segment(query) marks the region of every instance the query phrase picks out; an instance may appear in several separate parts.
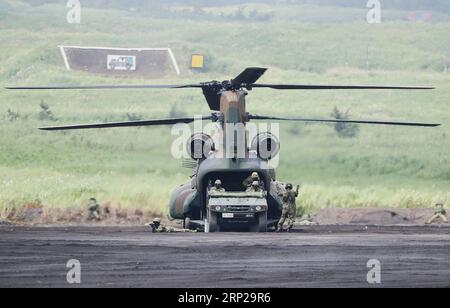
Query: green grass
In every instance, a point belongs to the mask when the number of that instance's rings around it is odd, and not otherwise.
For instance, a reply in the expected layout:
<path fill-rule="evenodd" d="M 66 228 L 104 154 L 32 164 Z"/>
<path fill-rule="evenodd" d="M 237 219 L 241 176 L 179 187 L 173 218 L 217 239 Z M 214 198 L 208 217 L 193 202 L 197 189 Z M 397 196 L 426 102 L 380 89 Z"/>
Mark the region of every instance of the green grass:
<path fill-rule="evenodd" d="M 269 90 L 255 90 L 248 98 L 248 111 L 261 114 L 315 116 L 328 117 L 335 105 L 344 110 L 351 108 L 351 118 L 429 121 L 443 123 L 442 127 L 434 129 L 362 126 L 358 138 L 346 140 L 337 138 L 332 126 L 283 123 L 281 133 L 282 149 L 278 174 L 279 179 L 304 183 L 301 203 L 311 211 L 324 207 L 430 207 L 435 201 L 450 199 L 450 130 L 448 124 L 450 113 L 450 73 L 446 70 L 450 65 L 450 23 L 427 24 L 423 23 L 389 22 L 374 26 L 361 22 L 317 23 L 291 21 L 295 8 L 289 8 L 289 16 L 282 18 L 288 8 L 283 6 L 274 8 L 280 17 L 269 23 L 207 20 L 156 18 L 126 11 L 113 10 L 83 9 L 82 25 L 70 25 L 65 22 L 66 7 L 62 5 L 30 6 L 12 0 L 8 15 L 0 17 L 0 85 L 123 83 L 177 83 L 229 78 L 248 66 L 264 66 L 271 67 L 261 82 L 340 83 L 434 85 L 438 90 L 421 92 L 389 91 L 278 92 Z M 168 128 L 115 129 L 73 132 L 40 132 L 36 128 L 44 125 L 124 120 L 129 112 L 147 118 L 167 117 L 174 104 L 186 114 L 208 114 L 209 110 L 198 90 L 160 91 L 70 91 L 17 92 L 0 89 L 0 206 L 18 206 L 38 200 L 46 207 L 76 207 L 84 204 L 86 199 L 92 196 L 126 207 L 136 207 L 165 212 L 171 190 L 188 179 L 191 171 L 181 168 L 181 162 L 171 159 L 170 146 L 173 139 Z M 128 80 L 109 78 L 65 70 L 57 46 L 61 44 L 152 47 L 172 47 L 182 67 L 182 77 L 169 76 L 164 80 Z M 187 68 L 189 57 L 192 52 L 206 53 L 212 60 L 208 73 L 201 74 L 191 73 Z M 38 121 L 41 99 L 48 103 L 58 122 Z M 20 120 L 12 122 L 7 120 L 7 109 L 19 113 Z M 300 7 L 296 14 L 307 14 L 307 9 Z M 368 46 L 370 58 L 368 71 L 366 61 Z"/>

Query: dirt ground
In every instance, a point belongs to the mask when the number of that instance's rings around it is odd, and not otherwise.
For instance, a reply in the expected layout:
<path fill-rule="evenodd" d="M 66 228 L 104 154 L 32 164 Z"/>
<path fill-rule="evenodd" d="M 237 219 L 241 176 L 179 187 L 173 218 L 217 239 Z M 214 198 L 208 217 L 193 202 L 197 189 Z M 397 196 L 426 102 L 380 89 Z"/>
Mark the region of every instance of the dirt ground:
<path fill-rule="evenodd" d="M 206 234 L 202 233 L 154 234 L 144 227 L 17 227 L 4 225 L 0 227 L 0 287 L 190 287 L 194 288 L 227 287 L 233 288 L 284 287 L 450 287 L 450 226 L 383 226 L 346 225 L 298 227 L 294 233 L 241 234 L 233 233 Z M 66 280 L 67 269 L 66 264 L 70 258 L 81 262 L 81 285 L 69 285 Z M 369 285 L 366 279 L 369 269 L 366 264 L 371 258 L 381 261 L 381 285 Z"/>
<path fill-rule="evenodd" d="M 323 209 L 313 216 L 313 220 L 318 223 L 323 225 L 342 224 L 363 224 L 384 225 L 411 224 L 409 225 L 424 224 L 433 214 L 435 209 L 391 209 L 369 208 L 341 209 L 329 208 L 331 209 Z"/>

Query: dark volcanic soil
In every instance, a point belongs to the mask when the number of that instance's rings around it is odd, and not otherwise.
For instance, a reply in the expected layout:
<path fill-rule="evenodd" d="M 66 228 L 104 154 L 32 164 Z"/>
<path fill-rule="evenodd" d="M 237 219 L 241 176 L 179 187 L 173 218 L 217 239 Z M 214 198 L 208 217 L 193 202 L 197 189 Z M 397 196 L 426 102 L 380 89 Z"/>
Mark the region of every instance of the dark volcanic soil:
<path fill-rule="evenodd" d="M 18 228 L 10 226 L 0 226 L 0 287 L 74 287 L 66 282 L 66 264 L 69 259 L 78 259 L 81 263 L 82 287 L 370 287 L 366 280 L 368 269 L 366 265 L 369 259 L 380 259 L 382 270 L 382 287 L 450 287 L 450 227 L 431 226 L 427 227 L 401 226 L 389 227 L 339 226 L 328 227 L 324 226 L 304 227 L 294 233 L 242 234 L 231 233 L 213 234 L 151 234 L 144 228 L 119 228 L 115 227 L 93 228 L 84 227 L 70 228 Z"/>

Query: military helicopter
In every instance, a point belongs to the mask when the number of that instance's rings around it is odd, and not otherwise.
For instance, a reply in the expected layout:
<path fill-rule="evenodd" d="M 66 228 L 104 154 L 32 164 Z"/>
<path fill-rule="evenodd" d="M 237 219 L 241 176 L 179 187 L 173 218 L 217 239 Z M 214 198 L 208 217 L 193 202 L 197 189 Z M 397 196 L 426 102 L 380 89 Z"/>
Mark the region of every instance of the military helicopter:
<path fill-rule="evenodd" d="M 284 188 L 277 179 L 275 169 L 268 164 L 278 153 L 281 147 L 279 139 L 270 132 L 259 133 L 249 145 L 246 124 L 250 121 L 285 121 L 327 123 L 346 123 L 376 125 L 427 127 L 436 127 L 441 124 L 410 122 L 401 122 L 366 120 L 348 120 L 273 116 L 249 114 L 246 109 L 246 97 L 251 89 L 266 88 L 278 90 L 410 90 L 430 90 L 434 87 L 400 86 L 343 85 L 269 84 L 256 83 L 265 72 L 266 68 L 252 67 L 246 69 L 234 79 L 181 85 L 113 85 L 11 87 L 7 89 L 24 90 L 115 89 L 176 89 L 197 88 L 202 90 L 212 114 L 205 116 L 106 123 L 48 127 L 39 128 L 43 130 L 50 131 L 167 125 L 173 125 L 179 123 L 193 123 L 196 119 L 209 120 L 218 124 L 223 132 L 223 139 L 216 145 L 210 135 L 202 133 L 194 134 L 187 142 L 186 149 L 192 159 L 194 172 L 192 179 L 174 190 L 170 200 L 170 216 L 174 219 L 183 220 L 186 227 L 204 226 L 206 230 L 213 232 L 225 230 L 239 230 L 246 228 L 251 231 L 263 232 L 276 225 L 281 215 L 282 201 L 279 197 Z M 242 184 L 252 173 L 258 173 L 261 185 L 261 193 L 246 193 L 246 187 Z M 211 186 L 219 178 L 223 184 L 224 193 L 214 195 L 209 193 Z"/>

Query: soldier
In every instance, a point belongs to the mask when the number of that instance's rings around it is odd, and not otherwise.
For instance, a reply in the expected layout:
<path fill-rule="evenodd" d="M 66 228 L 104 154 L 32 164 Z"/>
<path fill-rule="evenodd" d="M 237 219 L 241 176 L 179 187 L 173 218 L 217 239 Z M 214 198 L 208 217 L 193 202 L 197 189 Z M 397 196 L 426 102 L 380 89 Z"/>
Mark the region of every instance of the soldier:
<path fill-rule="evenodd" d="M 294 225 L 296 216 L 296 198 L 298 195 L 300 186 L 297 186 L 296 191 L 293 191 L 293 185 L 289 183 L 286 186 L 286 192 L 281 195 L 282 196 L 283 204 L 282 215 L 278 225 L 278 232 L 282 232 L 284 224 L 288 219 L 288 227 L 287 231 L 290 232 Z"/>
<path fill-rule="evenodd" d="M 310 214 L 305 214 L 307 215 L 303 215 L 300 220 L 299 225 L 304 226 L 308 226 L 317 225 L 317 223 L 313 221 Z"/>
<path fill-rule="evenodd" d="M 251 193 L 257 192 L 261 192 L 262 190 L 260 184 L 260 182 L 256 181 L 255 180 L 249 188 L 247 188 L 246 192 Z"/>
<path fill-rule="evenodd" d="M 210 193 L 224 193 L 225 191 L 226 190 L 222 187 L 222 183 L 220 179 L 217 179 L 214 184 L 214 186 L 210 189 Z"/>
<path fill-rule="evenodd" d="M 149 224 L 152 229 L 152 232 L 155 233 L 162 233 L 167 232 L 167 228 L 163 225 L 161 223 L 161 219 L 159 218 L 154 218 L 153 222 L 150 224 Z"/>
<path fill-rule="evenodd" d="M 90 197 L 88 206 L 89 214 L 89 220 L 93 220 L 100 221 L 100 206 L 95 198 L 91 198 Z"/>
<path fill-rule="evenodd" d="M 443 203 L 437 203 L 436 205 L 436 209 L 434 215 L 425 223 L 427 224 L 431 224 L 437 220 L 440 219 L 445 223 L 449 223 L 448 222 L 446 215 L 446 211 Z"/>
<path fill-rule="evenodd" d="M 152 233 L 193 233 L 197 232 L 196 230 L 182 229 L 164 226 L 165 225 L 161 224 L 161 219 L 159 218 L 155 218 L 151 224 L 148 225 L 152 228 Z"/>
<path fill-rule="evenodd" d="M 253 172 L 249 177 L 245 179 L 243 183 L 242 183 L 246 190 L 247 189 L 251 187 L 253 182 L 256 181 L 259 183 L 260 183 L 260 178 L 258 173 L 257 172 Z"/>

